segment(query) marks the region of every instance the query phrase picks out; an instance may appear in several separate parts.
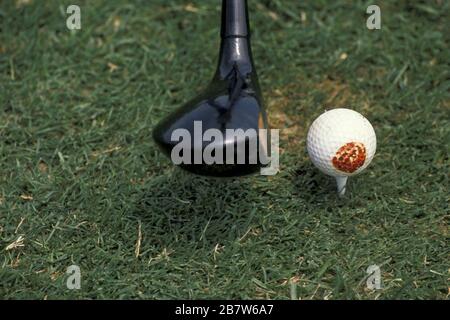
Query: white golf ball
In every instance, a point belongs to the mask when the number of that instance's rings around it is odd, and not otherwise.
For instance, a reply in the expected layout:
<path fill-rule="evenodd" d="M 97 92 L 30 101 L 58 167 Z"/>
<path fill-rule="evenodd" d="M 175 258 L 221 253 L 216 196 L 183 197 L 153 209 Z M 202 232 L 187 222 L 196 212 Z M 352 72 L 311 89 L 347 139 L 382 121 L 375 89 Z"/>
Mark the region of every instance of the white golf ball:
<path fill-rule="evenodd" d="M 312 124 L 309 130 L 307 138 L 307 148 L 309 156 L 315 166 L 325 174 L 336 177 L 346 177 L 356 175 L 365 169 L 371 163 L 376 151 L 376 135 L 372 126 L 368 120 L 358 112 L 348 109 L 339 108 L 328 111 L 319 116 Z"/>

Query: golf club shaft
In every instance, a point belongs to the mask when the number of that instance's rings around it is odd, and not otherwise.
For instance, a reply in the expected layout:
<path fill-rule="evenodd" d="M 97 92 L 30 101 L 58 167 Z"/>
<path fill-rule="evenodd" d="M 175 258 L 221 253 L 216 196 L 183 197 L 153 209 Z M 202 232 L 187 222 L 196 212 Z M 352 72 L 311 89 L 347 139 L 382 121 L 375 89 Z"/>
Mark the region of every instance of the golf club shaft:
<path fill-rule="evenodd" d="M 220 51 L 219 66 L 217 72 L 220 79 L 227 77 L 236 65 L 243 74 L 249 74 L 253 71 L 253 66 L 250 43 L 250 35 L 249 20 L 247 4 L 247 0 L 223 0 L 222 5 L 221 46 Z"/>
<path fill-rule="evenodd" d="M 249 28 L 248 15 L 247 0 L 222 0 L 222 19 L 221 34 L 222 38 L 229 37 L 248 37 L 250 32 Z"/>

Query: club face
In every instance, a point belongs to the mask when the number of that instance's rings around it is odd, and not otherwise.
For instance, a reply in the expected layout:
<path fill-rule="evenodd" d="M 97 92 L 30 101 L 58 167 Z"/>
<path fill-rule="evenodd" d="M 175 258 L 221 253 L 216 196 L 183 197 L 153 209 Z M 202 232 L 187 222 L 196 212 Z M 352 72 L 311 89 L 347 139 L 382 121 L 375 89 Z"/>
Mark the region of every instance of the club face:
<path fill-rule="evenodd" d="M 197 174 L 209 176 L 228 177 L 247 175 L 258 171 L 262 164 L 262 155 L 266 155 L 267 136 L 262 137 L 259 133 L 261 129 L 267 129 L 267 120 L 265 111 L 263 107 L 256 76 L 255 74 L 246 79 L 245 83 L 240 84 L 241 90 L 234 90 L 236 83 L 235 79 L 220 80 L 216 78 L 205 91 L 173 113 L 159 124 L 153 131 L 153 137 L 164 153 L 173 159 L 172 152 L 179 141 L 176 136 L 176 130 L 181 129 L 190 134 L 189 148 L 184 148 L 182 152 L 188 152 L 190 161 L 179 164 L 184 169 Z M 196 155 L 203 154 L 208 147 L 214 146 L 213 155 L 224 160 L 217 163 L 211 163 L 202 158 L 200 162 L 195 159 Z M 222 132 L 223 139 L 205 139 L 205 133 L 211 129 Z M 231 138 L 227 134 L 231 130 L 235 132 L 256 133 L 252 134 L 237 135 Z M 197 125 L 201 123 L 201 128 Z"/>

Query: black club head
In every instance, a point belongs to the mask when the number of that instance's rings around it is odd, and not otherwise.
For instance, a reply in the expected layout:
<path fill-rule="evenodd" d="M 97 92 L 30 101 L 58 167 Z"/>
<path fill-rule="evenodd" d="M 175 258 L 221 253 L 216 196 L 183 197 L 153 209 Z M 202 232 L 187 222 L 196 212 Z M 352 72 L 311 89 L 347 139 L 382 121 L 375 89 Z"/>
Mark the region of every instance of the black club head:
<path fill-rule="evenodd" d="M 183 168 L 194 173 L 210 176 L 239 176 L 253 173 L 266 163 L 267 148 L 269 135 L 263 134 L 261 129 L 268 129 L 267 119 L 261 96 L 258 80 L 252 58 L 249 36 L 248 13 L 246 0 L 223 0 L 222 15 L 221 45 L 218 68 L 212 81 L 203 92 L 177 110 L 157 125 L 153 132 L 153 137 L 162 150 L 177 164 Z M 205 152 L 217 160 L 212 162 L 203 157 Z M 175 155 L 184 159 L 181 163 L 173 159 Z M 181 139 L 180 132 L 184 135 L 185 139 Z M 222 138 L 216 137 L 221 132 Z M 213 137 L 208 133 L 214 133 Z M 182 148 L 179 147 L 182 140 Z"/>

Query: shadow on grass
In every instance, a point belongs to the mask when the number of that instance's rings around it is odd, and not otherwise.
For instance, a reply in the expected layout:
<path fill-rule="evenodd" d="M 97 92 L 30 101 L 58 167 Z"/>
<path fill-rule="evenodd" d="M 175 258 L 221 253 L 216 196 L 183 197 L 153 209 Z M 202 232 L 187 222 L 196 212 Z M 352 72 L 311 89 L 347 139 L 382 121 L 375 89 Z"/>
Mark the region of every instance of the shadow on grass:
<path fill-rule="evenodd" d="M 306 162 L 296 167 L 297 168 L 290 173 L 290 179 L 292 183 L 292 193 L 311 210 L 324 209 L 329 212 L 331 212 L 335 209 L 341 207 L 346 206 L 351 202 L 355 202 L 352 196 L 352 185 L 351 180 L 347 187 L 346 195 L 342 198 L 338 197 L 336 183 L 335 179 L 322 173 L 311 164 Z"/>
<path fill-rule="evenodd" d="M 251 214 L 254 210 L 253 198 L 261 196 L 252 189 L 251 179 L 247 177 L 235 178 L 207 178 L 187 173 L 179 169 L 175 169 L 172 174 L 160 176 L 148 182 L 141 191 L 137 198 L 136 209 L 132 216 L 141 221 L 143 230 L 152 237 L 155 244 L 164 245 L 179 241 L 215 244 L 228 240 L 232 240 L 244 235 L 251 222 Z"/>
<path fill-rule="evenodd" d="M 313 211 L 324 210 L 327 212 L 336 212 L 343 208 L 351 208 L 355 209 L 363 208 L 367 208 L 368 204 L 372 202 L 376 204 L 379 196 L 391 194 L 393 192 L 389 190 L 379 190 L 374 183 L 369 180 L 367 173 L 348 178 L 345 195 L 342 198 L 338 196 L 335 178 L 324 174 L 317 169 L 310 163 L 306 162 L 298 166 L 290 175 L 293 187 L 293 191 L 298 197 L 302 201 L 306 204 L 309 209 Z"/>
<path fill-rule="evenodd" d="M 335 182 L 333 178 L 325 175 L 318 170 L 308 162 L 305 162 L 296 167 L 294 171 L 291 174 L 291 179 L 294 187 L 302 196 L 306 202 L 311 202 L 313 203 L 320 199 L 322 199 L 324 195 L 336 193 L 336 189 Z"/>

